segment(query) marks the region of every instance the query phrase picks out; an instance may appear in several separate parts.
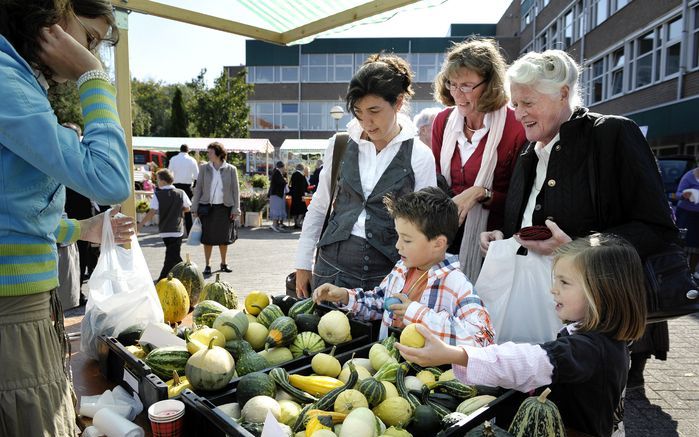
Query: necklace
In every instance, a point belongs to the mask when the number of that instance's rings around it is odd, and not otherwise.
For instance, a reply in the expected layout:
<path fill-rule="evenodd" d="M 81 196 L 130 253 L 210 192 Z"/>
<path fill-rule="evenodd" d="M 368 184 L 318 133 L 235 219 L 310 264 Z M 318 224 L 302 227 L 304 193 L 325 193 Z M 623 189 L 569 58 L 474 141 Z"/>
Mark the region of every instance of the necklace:
<path fill-rule="evenodd" d="M 466 129 L 472 132 L 478 131 L 476 130 L 478 129 L 473 129 L 471 128 L 467 125 L 466 124 Z"/>

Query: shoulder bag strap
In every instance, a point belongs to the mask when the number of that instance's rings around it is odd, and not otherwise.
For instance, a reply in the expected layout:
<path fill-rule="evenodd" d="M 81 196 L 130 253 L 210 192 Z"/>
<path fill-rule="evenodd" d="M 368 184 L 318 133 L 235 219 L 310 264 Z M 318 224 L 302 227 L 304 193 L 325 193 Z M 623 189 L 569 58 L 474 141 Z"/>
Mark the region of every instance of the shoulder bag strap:
<path fill-rule="evenodd" d="M 336 194 L 337 185 L 339 177 L 340 164 L 347 148 L 349 137 L 348 133 L 337 133 L 335 139 L 333 149 L 333 156 L 331 170 L 331 178 L 330 199 L 326 213 L 321 233 L 321 237 L 326 230 Z"/>

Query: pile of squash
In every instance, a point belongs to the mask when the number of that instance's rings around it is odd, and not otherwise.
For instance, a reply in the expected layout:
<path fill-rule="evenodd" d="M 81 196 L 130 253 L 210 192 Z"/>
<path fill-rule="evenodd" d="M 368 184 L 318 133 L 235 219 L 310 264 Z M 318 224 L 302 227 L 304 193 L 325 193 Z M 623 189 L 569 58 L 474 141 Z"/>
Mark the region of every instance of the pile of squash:
<path fill-rule="evenodd" d="M 295 437 L 346 437 L 411 436 L 432 436 L 464 419 L 470 414 L 494 400 L 497 389 L 467 386 L 455 379 L 451 370 L 445 372 L 436 368 L 423 368 L 403 361 L 394 345 L 396 338 L 392 336 L 371 346 L 367 358 L 353 358 L 342 364 L 333 355 L 334 349 L 328 353 L 317 353 L 311 361 L 312 375 L 288 374 L 283 368 L 274 368 L 270 373 L 254 372 L 241 377 L 237 387 L 237 403 L 224 405 L 220 407 L 252 434 L 260 435 L 268 409 L 284 427 L 286 434 Z"/>

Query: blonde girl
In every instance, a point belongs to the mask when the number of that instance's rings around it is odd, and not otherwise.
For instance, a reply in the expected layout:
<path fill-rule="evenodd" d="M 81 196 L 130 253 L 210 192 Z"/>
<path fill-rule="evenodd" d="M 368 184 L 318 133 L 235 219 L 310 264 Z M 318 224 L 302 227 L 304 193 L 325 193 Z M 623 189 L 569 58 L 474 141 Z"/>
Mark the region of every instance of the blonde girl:
<path fill-rule="evenodd" d="M 567 428 L 593 436 L 610 436 L 613 431 L 613 416 L 625 387 L 629 362 L 628 342 L 640 338 L 644 331 L 646 314 L 644 280 L 640 259 L 635 249 L 623 239 L 607 234 L 595 234 L 563 245 L 555 252 L 552 292 L 559 317 L 568 324 L 561 330 L 557 339 L 540 345 L 508 343 L 481 348 L 447 345 L 421 326 L 417 328 L 426 338 L 425 348 L 419 349 L 397 345 L 406 360 L 425 366 L 453 363 L 454 374 L 464 383 L 504 387 L 526 392 L 542 386 L 550 386 L 552 390 L 551 398 L 557 405 Z"/>

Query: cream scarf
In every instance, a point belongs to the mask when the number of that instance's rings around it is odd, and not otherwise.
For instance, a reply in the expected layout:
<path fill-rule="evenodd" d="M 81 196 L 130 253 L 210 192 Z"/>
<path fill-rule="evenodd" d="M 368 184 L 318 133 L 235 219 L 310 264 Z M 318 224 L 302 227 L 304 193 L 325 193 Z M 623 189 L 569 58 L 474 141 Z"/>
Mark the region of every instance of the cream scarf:
<path fill-rule="evenodd" d="M 475 284 L 482 264 L 482 257 L 480 253 L 479 244 L 480 233 L 486 230 L 489 213 L 488 209 L 483 208 L 481 204 L 475 204 L 467 214 L 462 242 L 459 257 L 462 269 L 470 281 Z M 495 168 L 497 164 L 497 148 L 501 140 L 507 116 L 507 105 L 491 113 L 491 122 L 480 166 L 474 185 L 491 189 Z M 465 122 L 456 107 L 450 115 L 446 123 L 440 158 L 441 172 L 451 186 L 450 168 L 453 155 L 456 147 L 458 135 L 462 128 L 459 124 Z"/>

